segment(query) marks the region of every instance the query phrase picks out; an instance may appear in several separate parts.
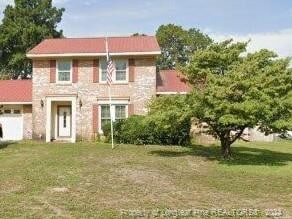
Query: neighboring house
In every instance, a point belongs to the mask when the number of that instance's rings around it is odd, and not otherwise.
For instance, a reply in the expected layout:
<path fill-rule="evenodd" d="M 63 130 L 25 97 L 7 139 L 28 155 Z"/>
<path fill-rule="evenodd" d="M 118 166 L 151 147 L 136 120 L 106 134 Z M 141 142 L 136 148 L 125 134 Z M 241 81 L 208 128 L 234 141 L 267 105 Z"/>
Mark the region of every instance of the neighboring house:
<path fill-rule="evenodd" d="M 157 85 L 156 83 L 157 90 L 156 94 L 159 95 L 179 94 L 186 94 L 186 93 L 191 91 L 191 87 L 187 84 L 185 79 L 183 75 L 177 71 L 175 70 L 161 70 L 157 75 Z"/>

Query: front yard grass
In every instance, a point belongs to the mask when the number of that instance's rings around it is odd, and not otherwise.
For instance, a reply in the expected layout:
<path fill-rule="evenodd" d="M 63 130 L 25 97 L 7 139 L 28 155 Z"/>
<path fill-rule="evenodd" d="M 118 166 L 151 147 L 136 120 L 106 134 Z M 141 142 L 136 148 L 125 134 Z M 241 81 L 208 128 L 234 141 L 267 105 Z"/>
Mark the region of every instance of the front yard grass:
<path fill-rule="evenodd" d="M 285 217 L 292 218 L 292 141 L 281 141 L 274 143 L 238 143 L 233 147 L 234 159 L 227 161 L 221 160 L 220 147 L 210 146 L 194 145 L 190 147 L 121 145 L 112 151 L 109 144 L 90 143 L 64 144 L 60 143 L 48 144 L 36 142 L 0 143 L 0 218 L 13 218 L 17 217 L 34 218 L 109 218 L 120 217 L 120 211 L 134 209 L 146 210 L 167 209 L 184 209 L 197 208 L 201 209 L 220 208 L 230 209 L 235 208 L 256 208 L 261 210 L 279 208 L 283 210 Z"/>

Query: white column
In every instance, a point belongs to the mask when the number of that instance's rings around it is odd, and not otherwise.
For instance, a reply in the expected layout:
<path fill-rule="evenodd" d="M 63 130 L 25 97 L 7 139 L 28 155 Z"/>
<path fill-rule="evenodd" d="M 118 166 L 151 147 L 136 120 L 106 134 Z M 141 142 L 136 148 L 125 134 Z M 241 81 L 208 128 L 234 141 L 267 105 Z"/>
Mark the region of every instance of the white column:
<path fill-rule="evenodd" d="M 51 140 L 51 100 L 52 99 L 48 98 L 46 100 L 46 142 L 50 142 Z"/>
<path fill-rule="evenodd" d="M 72 135 L 71 142 L 74 143 L 76 142 L 76 121 L 77 117 L 76 112 L 76 97 L 74 97 L 71 102 L 72 104 Z"/>

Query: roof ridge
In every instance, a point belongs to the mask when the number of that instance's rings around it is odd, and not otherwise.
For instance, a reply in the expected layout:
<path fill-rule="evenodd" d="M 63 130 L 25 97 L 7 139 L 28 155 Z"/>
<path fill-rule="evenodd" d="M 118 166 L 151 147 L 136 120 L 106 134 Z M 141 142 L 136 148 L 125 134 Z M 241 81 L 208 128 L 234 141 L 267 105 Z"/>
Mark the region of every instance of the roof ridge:
<path fill-rule="evenodd" d="M 43 40 L 64 40 L 69 39 L 71 40 L 74 39 L 72 40 L 77 39 L 104 39 L 107 37 L 105 36 L 102 36 L 98 37 L 72 37 L 56 38 L 47 38 Z M 147 36 L 109 36 L 106 38 L 140 38 L 155 37 L 154 35 L 149 36 L 151 35 Z"/>

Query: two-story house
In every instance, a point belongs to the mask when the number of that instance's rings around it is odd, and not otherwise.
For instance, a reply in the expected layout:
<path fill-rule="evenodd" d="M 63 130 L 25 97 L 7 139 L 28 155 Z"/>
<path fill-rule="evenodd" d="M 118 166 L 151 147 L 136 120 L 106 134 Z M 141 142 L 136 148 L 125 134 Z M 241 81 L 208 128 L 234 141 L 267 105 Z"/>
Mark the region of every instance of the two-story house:
<path fill-rule="evenodd" d="M 45 140 L 47 143 L 54 140 L 74 142 L 79 139 L 91 139 L 102 132 L 102 126 L 110 120 L 110 111 L 108 86 L 106 82 L 106 40 L 103 36 L 99 38 L 78 38 L 48 39 L 43 41 L 27 53 L 27 57 L 31 59 L 33 64 L 33 80 L 0 81 L 0 90 L 5 95 L 0 95 L 0 123 L 3 123 L 5 139 L 10 140 L 28 139 L 32 138 Z M 173 73 L 161 72 L 161 75 L 156 73 L 156 59 L 161 53 L 159 46 L 155 37 L 151 36 L 137 36 L 133 37 L 108 37 L 109 52 L 115 66 L 116 70 L 113 76 L 113 83 L 111 87 L 113 120 L 119 120 L 134 114 L 145 114 L 147 102 L 157 94 L 167 94 L 177 91 L 173 78 L 169 80 L 175 90 L 171 90 L 171 86 L 167 85 L 168 80 L 165 76 L 169 75 L 173 77 Z M 185 92 L 179 87 L 178 92 Z"/>
<path fill-rule="evenodd" d="M 54 140 L 67 140 L 74 142 L 78 139 L 90 139 L 98 133 L 102 132 L 102 125 L 110 121 L 109 97 L 108 86 L 106 82 L 107 65 L 106 62 L 106 39 L 102 37 L 100 38 L 68 39 L 49 39 L 42 42 L 27 53 L 27 57 L 31 58 L 33 63 L 32 96 L 32 107 L 33 119 L 32 123 L 33 137 L 44 137 L 47 142 Z M 112 37 L 108 38 L 109 53 L 114 63 L 116 70 L 113 76 L 113 83 L 111 88 L 112 96 L 112 110 L 115 120 L 123 119 L 133 114 L 141 114 L 145 113 L 147 100 L 156 94 L 156 71 L 155 62 L 156 58 L 160 53 L 160 49 L 155 37 Z"/>

